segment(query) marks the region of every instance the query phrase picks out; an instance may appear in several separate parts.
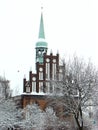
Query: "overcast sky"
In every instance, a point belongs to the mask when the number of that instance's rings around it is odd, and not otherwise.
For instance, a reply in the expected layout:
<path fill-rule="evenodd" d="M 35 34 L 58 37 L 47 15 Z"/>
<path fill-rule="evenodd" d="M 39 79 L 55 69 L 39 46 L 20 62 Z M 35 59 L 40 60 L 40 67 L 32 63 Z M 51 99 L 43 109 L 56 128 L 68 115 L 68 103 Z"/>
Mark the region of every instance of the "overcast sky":
<path fill-rule="evenodd" d="M 41 6 L 43 6 L 43 10 L 44 24 L 46 41 L 48 42 L 48 54 L 52 48 L 53 53 L 56 54 L 57 50 L 59 51 L 61 58 L 65 56 L 66 57 L 68 57 L 74 54 L 74 53 L 79 56 L 84 58 L 85 59 L 91 58 L 92 62 L 97 66 L 98 66 L 98 0 L 41 0 L 0 0 L 0 74 L 1 76 L 5 76 L 10 82 L 11 88 L 18 88 L 21 90 L 20 93 L 22 92 L 23 82 L 23 78 L 25 74 L 27 79 L 28 79 L 29 74 L 29 70 L 31 70 L 31 68 L 34 73 L 35 71 L 35 42 L 36 44 L 38 38 L 39 26 L 41 10 Z"/>

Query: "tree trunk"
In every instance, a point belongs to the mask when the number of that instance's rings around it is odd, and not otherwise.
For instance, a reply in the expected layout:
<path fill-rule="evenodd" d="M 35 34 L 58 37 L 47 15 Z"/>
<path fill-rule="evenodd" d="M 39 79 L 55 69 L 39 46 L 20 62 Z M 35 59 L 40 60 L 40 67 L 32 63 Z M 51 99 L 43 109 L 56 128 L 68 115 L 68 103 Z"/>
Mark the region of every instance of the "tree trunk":
<path fill-rule="evenodd" d="M 79 130 L 83 130 L 83 127 L 80 127 Z"/>
<path fill-rule="evenodd" d="M 83 120 L 82 122 L 82 126 L 79 121 L 79 116 L 74 115 L 74 117 L 76 121 L 77 127 L 78 125 L 78 130 L 83 130 Z"/>
<path fill-rule="evenodd" d="M 81 122 L 81 126 L 83 129 L 83 122 L 82 111 L 81 106 L 79 109 L 80 113 Z"/>

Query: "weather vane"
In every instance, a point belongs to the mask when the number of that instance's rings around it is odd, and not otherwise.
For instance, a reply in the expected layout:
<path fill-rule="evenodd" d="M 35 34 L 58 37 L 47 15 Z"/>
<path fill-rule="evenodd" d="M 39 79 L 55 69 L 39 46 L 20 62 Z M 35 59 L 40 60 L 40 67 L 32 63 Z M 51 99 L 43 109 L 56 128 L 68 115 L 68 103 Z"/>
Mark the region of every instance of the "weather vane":
<path fill-rule="evenodd" d="M 43 9 L 43 2 L 41 0 L 41 12 Z"/>

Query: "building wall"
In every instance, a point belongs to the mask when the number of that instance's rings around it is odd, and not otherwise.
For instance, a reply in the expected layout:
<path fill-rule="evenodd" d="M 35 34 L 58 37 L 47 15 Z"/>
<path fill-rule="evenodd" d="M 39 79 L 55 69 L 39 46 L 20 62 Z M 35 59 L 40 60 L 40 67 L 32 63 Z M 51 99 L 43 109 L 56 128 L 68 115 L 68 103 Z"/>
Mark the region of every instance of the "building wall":
<path fill-rule="evenodd" d="M 53 80 L 57 79 L 60 80 L 62 80 L 60 79 L 64 77 L 61 76 L 64 68 L 64 65 L 60 66 L 62 65 L 59 65 L 59 54 L 55 55 L 53 55 L 52 53 L 49 55 L 44 54 L 44 60 L 43 64 L 40 64 L 38 61 L 36 64 L 36 73 L 32 73 L 32 71 L 29 72 L 29 80 L 26 80 L 26 78 L 23 79 L 23 92 L 27 93 L 31 93 L 35 92 L 39 93 L 43 92 L 45 93 L 49 93 L 53 92 L 53 86 L 51 87 L 50 81 Z"/>
<path fill-rule="evenodd" d="M 26 105 L 35 103 L 39 105 L 42 110 L 44 110 L 46 107 L 47 103 L 46 96 L 36 95 L 29 95 L 23 94 L 22 97 L 22 107 L 25 108 L 26 106 Z"/>

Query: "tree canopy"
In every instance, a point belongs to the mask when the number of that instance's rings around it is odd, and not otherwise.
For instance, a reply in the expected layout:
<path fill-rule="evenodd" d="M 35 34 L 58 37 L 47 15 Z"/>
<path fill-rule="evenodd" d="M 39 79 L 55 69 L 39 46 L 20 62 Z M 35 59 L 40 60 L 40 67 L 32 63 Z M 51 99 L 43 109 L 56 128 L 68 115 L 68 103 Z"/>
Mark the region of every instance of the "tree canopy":
<path fill-rule="evenodd" d="M 54 91 L 53 96 L 50 96 L 51 99 L 52 97 L 52 103 L 54 102 L 59 106 L 63 106 L 63 110 L 62 115 L 71 114 L 74 118 L 76 122 L 76 126 L 77 126 L 79 130 L 83 130 L 83 125 L 84 127 L 83 120 L 83 111 L 88 107 L 95 105 L 97 105 L 96 99 L 97 95 L 96 97 L 98 86 L 98 71 L 90 61 L 86 63 L 82 58 L 78 58 L 76 55 L 74 58 L 66 62 L 64 62 L 65 66 L 62 72 L 62 79 L 61 77 L 54 80 L 51 80 L 51 82 L 54 87 Z"/>

